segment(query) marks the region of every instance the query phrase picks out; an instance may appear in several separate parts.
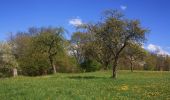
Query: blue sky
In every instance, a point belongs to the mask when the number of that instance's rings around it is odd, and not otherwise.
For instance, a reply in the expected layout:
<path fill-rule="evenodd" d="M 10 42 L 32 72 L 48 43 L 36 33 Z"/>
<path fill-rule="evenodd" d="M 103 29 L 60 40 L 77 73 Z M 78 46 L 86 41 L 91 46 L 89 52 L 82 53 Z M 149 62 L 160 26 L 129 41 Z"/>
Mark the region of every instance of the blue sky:
<path fill-rule="evenodd" d="M 169 32 L 170 26 L 170 0 L 0 0 L 0 40 L 4 40 L 8 38 L 8 33 L 11 32 L 24 31 L 33 26 L 37 27 L 44 26 L 62 26 L 66 28 L 70 33 L 74 31 L 74 25 L 75 25 L 87 22 L 92 22 L 96 21 L 100 19 L 101 12 L 107 9 L 118 9 L 123 11 L 124 13 L 128 18 L 139 19 L 144 27 L 148 27 L 151 31 L 149 35 L 147 35 L 148 39 L 147 43 L 145 44 L 145 48 L 152 50 L 154 50 L 159 49 L 161 53 L 162 52 L 166 53 L 170 52 L 170 30 Z"/>

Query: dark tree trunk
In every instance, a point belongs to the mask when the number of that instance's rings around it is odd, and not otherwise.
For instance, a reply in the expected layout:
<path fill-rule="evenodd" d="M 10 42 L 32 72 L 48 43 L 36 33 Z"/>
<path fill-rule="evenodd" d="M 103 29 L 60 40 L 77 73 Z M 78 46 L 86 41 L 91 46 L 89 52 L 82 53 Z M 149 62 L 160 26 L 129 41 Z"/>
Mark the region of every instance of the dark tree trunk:
<path fill-rule="evenodd" d="M 133 63 L 131 61 L 130 64 L 131 72 L 133 72 Z"/>
<path fill-rule="evenodd" d="M 13 68 L 12 71 L 13 69 L 13 77 L 19 76 L 18 75 L 17 68 Z"/>
<path fill-rule="evenodd" d="M 116 57 L 114 62 L 113 65 L 112 74 L 112 78 L 116 78 L 116 69 L 118 61 L 118 58 Z"/>
<path fill-rule="evenodd" d="M 116 78 L 116 69 L 118 62 L 119 56 L 123 49 L 126 47 L 127 43 L 126 40 L 124 44 L 116 54 L 112 53 L 115 55 L 114 59 L 113 70 L 112 74 L 112 78 Z"/>
<path fill-rule="evenodd" d="M 116 66 L 118 66 L 114 64 L 113 67 L 112 74 L 112 78 L 116 78 Z"/>

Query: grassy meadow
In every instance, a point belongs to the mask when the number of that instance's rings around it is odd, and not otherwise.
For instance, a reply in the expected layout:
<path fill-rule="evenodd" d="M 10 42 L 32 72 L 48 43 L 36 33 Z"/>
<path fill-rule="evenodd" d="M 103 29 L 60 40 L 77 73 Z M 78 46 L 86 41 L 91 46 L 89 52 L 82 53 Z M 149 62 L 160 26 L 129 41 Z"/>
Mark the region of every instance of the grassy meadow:
<path fill-rule="evenodd" d="M 98 72 L 88 73 L 70 74 L 60 73 L 53 75 L 44 76 L 38 77 L 26 77 L 20 76 L 16 78 L 10 78 L 0 79 L 0 100 L 170 100 L 170 72 L 162 72 L 140 71 L 136 71 L 132 72 L 128 71 L 119 71 L 116 79 L 113 80 L 111 77 L 111 71 L 100 71 Z"/>

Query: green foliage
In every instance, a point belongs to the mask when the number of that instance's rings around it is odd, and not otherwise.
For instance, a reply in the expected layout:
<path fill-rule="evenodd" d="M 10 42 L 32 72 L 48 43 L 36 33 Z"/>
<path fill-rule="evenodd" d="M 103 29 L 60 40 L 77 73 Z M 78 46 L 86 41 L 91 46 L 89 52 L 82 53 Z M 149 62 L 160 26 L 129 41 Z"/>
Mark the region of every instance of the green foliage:
<path fill-rule="evenodd" d="M 67 52 L 68 45 L 67 45 L 66 41 L 63 36 L 63 31 L 65 31 L 61 28 L 53 28 L 50 27 L 46 28 L 31 28 L 27 31 L 29 32 L 19 32 L 14 36 L 13 36 L 9 42 L 13 44 L 15 48 L 13 48 L 13 52 L 14 52 L 17 59 L 16 59 L 18 63 L 19 67 L 19 73 L 23 75 L 31 76 L 44 75 L 50 74 L 52 73 L 54 69 L 53 70 L 54 66 L 57 70 L 57 72 L 74 72 L 78 71 L 76 64 L 76 62 L 72 58 Z"/>
<path fill-rule="evenodd" d="M 81 68 L 86 72 L 90 72 L 99 70 L 101 68 L 101 64 L 94 60 L 86 60 L 82 63 L 81 64 Z"/>
<path fill-rule="evenodd" d="M 112 66 L 113 73 L 113 77 L 116 77 L 116 69 L 127 69 L 130 65 L 132 71 L 133 69 L 132 65 L 135 66 L 141 65 L 144 70 L 170 70 L 170 57 L 160 56 L 149 53 L 145 56 L 146 51 L 140 47 L 146 39 L 145 35 L 148 31 L 147 29 L 142 27 L 139 20 L 133 20 L 125 18 L 121 12 L 114 10 L 107 10 L 104 14 L 103 19 L 96 23 L 84 24 L 78 27 L 76 32 L 71 36 L 71 40 L 64 39 L 65 29 L 61 27 L 46 27 L 36 28 L 32 27 L 25 32 L 17 32 L 13 37 L 11 34 L 10 40 L 5 44 L 1 43 L 0 54 L 0 76 L 10 76 L 11 74 L 12 69 L 18 69 L 20 74 L 30 76 L 45 75 L 58 72 L 80 72 L 81 69 L 88 72 L 99 70 L 102 68 L 105 69 L 111 69 Z M 117 68 L 117 66 L 121 66 L 121 68 Z"/>
<path fill-rule="evenodd" d="M 49 65 L 50 66 L 49 62 L 47 62 L 46 57 L 43 55 L 39 53 L 38 52 L 35 56 L 31 55 L 32 56 L 28 55 L 27 57 L 22 57 L 22 61 L 21 59 L 20 64 L 21 67 L 20 68 L 22 72 L 22 75 L 34 76 L 41 75 L 45 75 L 49 73 L 50 73 Z"/>
<path fill-rule="evenodd" d="M 76 100 L 92 100 L 90 99 L 97 100 L 142 100 L 168 100 L 170 91 L 168 87 L 170 87 L 170 72 L 165 72 L 139 71 L 132 73 L 128 71 L 119 71 L 118 73 L 119 77 L 115 80 L 111 79 L 110 77 L 111 71 L 106 71 L 102 72 L 85 73 L 75 74 L 59 74 L 37 77 L 23 77 L 3 79 L 0 80 L 0 99 L 5 100 L 22 100 L 26 99 L 31 100 L 71 100 L 69 99 Z"/>
<path fill-rule="evenodd" d="M 55 59 L 54 59 L 57 54 L 61 51 L 63 50 L 63 45 L 64 47 L 63 43 L 64 39 L 63 37 L 64 29 L 62 28 L 52 28 L 48 27 L 50 28 L 41 28 L 40 32 L 35 38 L 35 42 L 34 40 L 35 44 L 34 42 L 35 49 L 39 50 L 38 51 L 47 55 L 47 59 L 50 63 L 50 65 L 53 69 L 53 73 L 56 73 L 56 70 Z"/>
<path fill-rule="evenodd" d="M 132 20 L 125 18 L 122 15 L 119 11 L 112 10 L 108 10 L 103 17 L 103 20 L 96 22 L 98 23 L 93 24 L 89 24 L 85 25 L 85 29 L 86 33 L 88 33 L 93 34 L 94 38 L 92 41 L 93 42 L 95 41 L 97 48 L 99 48 L 97 52 L 99 53 L 96 55 L 101 55 L 95 57 L 101 57 L 99 58 L 103 60 L 100 60 L 101 64 L 106 65 L 104 66 L 108 65 L 107 66 L 112 63 L 113 65 L 113 78 L 117 77 L 116 76 L 116 70 L 118 63 L 118 61 L 122 52 L 126 47 L 130 45 L 130 43 L 141 44 L 146 40 L 145 34 L 149 31 L 148 30 L 142 27 L 139 20 Z M 107 60 L 104 60 L 105 59 Z M 105 62 L 102 62 L 103 61 Z"/>
<path fill-rule="evenodd" d="M 147 70 L 151 70 L 154 71 L 152 70 L 159 71 L 169 71 L 170 69 L 170 56 L 160 55 L 155 54 L 153 53 L 149 53 L 148 51 L 147 55 L 144 60 L 145 63 L 143 67 L 145 67 L 142 69 Z"/>
<path fill-rule="evenodd" d="M 170 57 L 168 56 L 166 56 L 164 62 L 164 70 L 166 71 L 170 71 Z"/>
<path fill-rule="evenodd" d="M 137 44 L 132 43 L 124 49 L 121 55 L 121 60 L 120 58 L 121 65 L 123 65 L 125 67 L 131 67 L 128 69 L 131 69 L 132 73 L 134 68 L 134 67 L 138 67 L 143 66 L 144 62 L 144 60 L 146 56 L 147 52 L 146 54 L 146 50 L 143 49 L 142 46 Z M 135 68 L 138 69 L 140 68 Z M 146 64 L 145 65 L 146 67 Z"/>
<path fill-rule="evenodd" d="M 56 67 L 58 72 L 67 73 L 75 72 L 79 72 L 79 67 L 78 69 L 77 63 L 74 57 L 72 57 L 68 55 L 67 55 L 66 51 L 63 51 L 63 53 L 59 53 L 56 57 L 56 64 L 57 66 Z"/>
<path fill-rule="evenodd" d="M 156 65 L 157 67 L 157 55 L 148 53 L 146 58 L 145 59 L 144 70 L 153 70 L 151 71 L 156 70 L 157 70 Z"/>
<path fill-rule="evenodd" d="M 12 72 L 10 67 L 8 66 L 2 66 L 1 64 L 0 69 L 0 78 L 9 77 L 13 76 L 12 75 Z"/>

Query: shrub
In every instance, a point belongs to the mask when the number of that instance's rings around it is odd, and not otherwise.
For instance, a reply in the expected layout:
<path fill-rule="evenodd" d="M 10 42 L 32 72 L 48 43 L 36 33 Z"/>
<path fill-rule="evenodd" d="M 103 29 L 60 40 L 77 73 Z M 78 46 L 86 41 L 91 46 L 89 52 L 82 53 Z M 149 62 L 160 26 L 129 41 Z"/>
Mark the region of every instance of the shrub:
<path fill-rule="evenodd" d="M 99 70 L 101 68 L 101 64 L 98 62 L 94 60 L 86 60 L 82 63 L 81 63 L 80 67 L 81 67 L 83 71 L 87 72 L 91 72 Z"/>
<path fill-rule="evenodd" d="M 5 66 L 1 66 L 0 69 L 0 78 L 7 77 L 13 76 L 12 75 L 11 69 Z"/>

